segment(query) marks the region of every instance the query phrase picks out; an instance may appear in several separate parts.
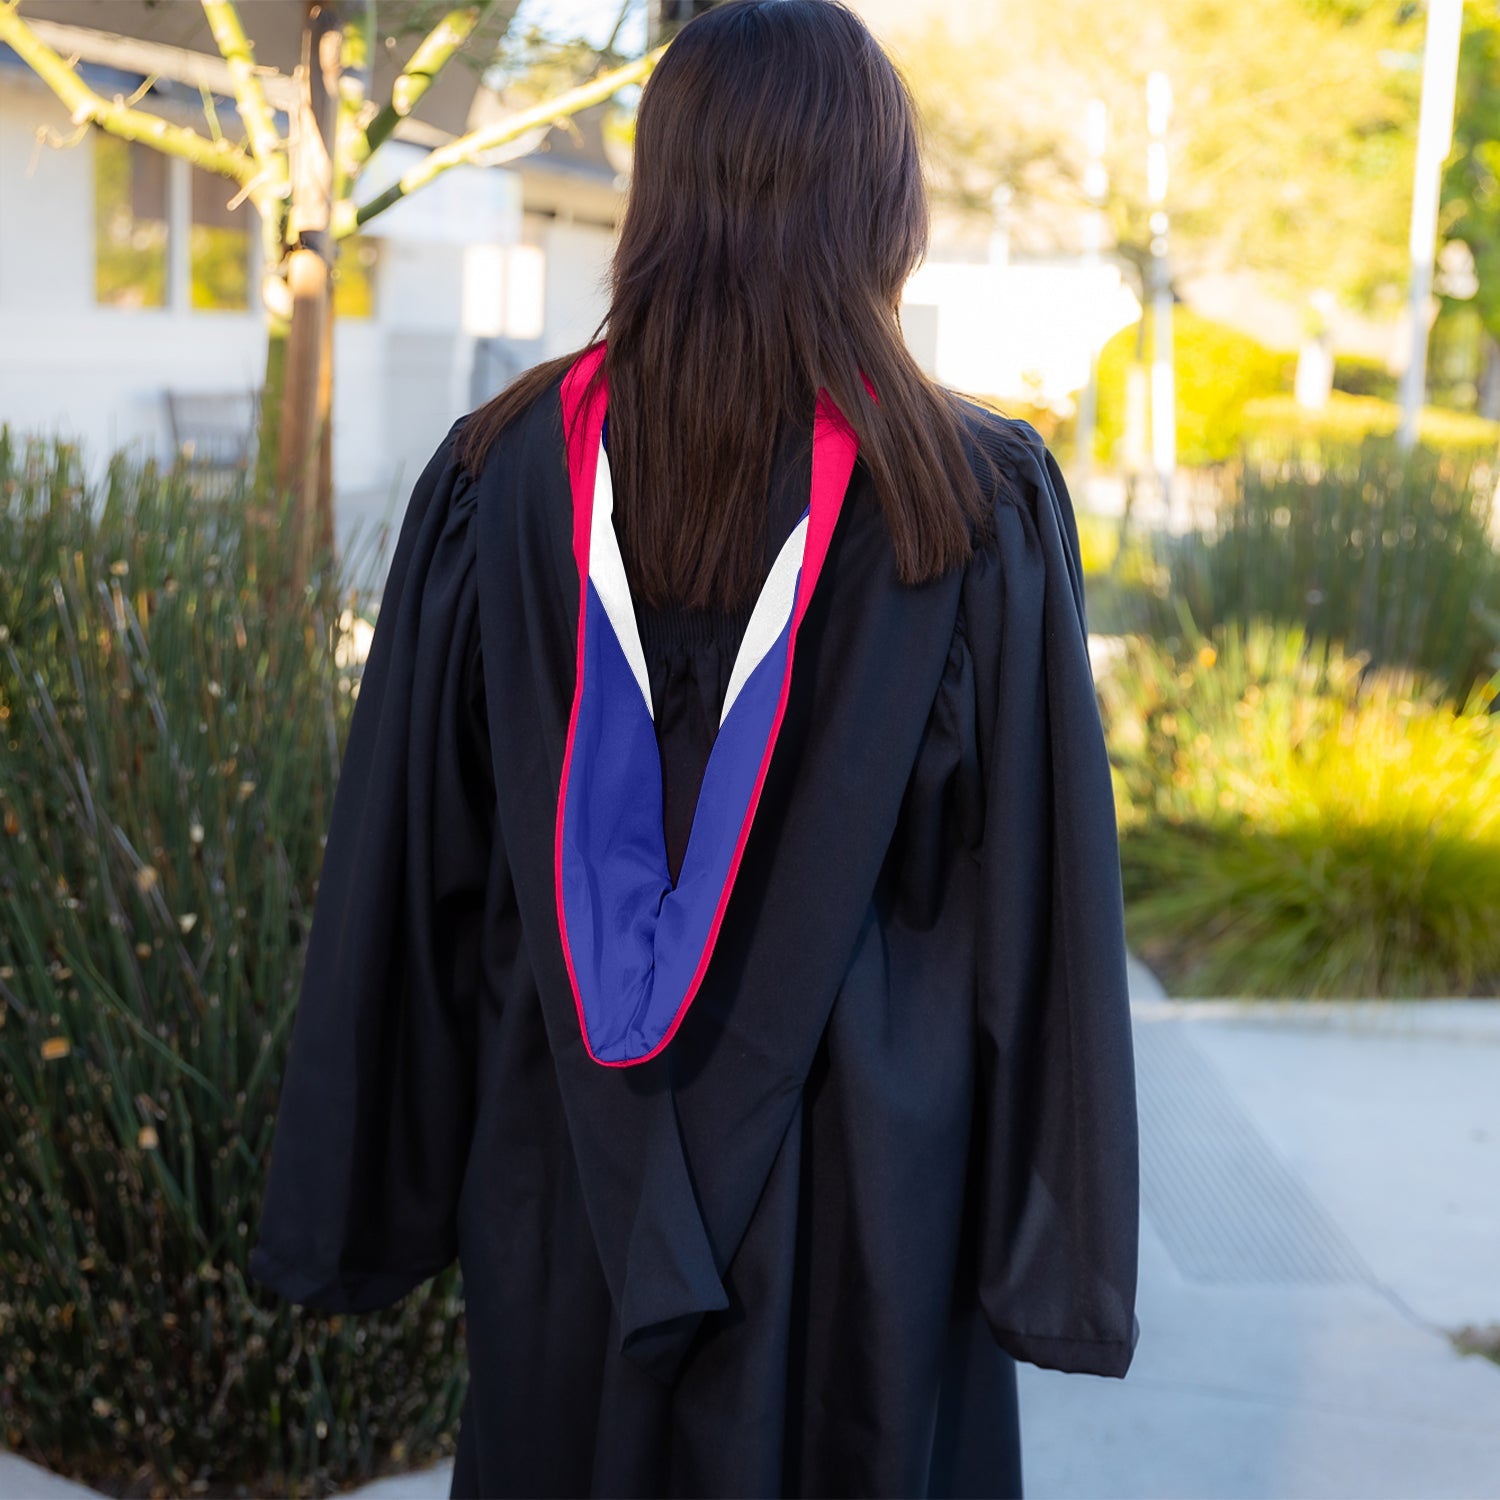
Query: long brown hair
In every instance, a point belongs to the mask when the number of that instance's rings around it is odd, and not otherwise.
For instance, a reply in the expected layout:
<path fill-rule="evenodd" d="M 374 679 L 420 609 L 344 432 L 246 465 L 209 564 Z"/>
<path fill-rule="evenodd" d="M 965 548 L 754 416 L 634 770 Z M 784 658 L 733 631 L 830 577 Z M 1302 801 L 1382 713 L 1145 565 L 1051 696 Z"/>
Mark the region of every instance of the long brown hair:
<path fill-rule="evenodd" d="M 610 276 L 611 302 L 587 347 L 605 330 L 609 457 L 621 549 L 636 597 L 648 606 L 744 607 L 761 585 L 766 500 L 778 418 L 810 437 L 815 393 L 824 386 L 854 430 L 883 510 L 902 582 L 925 582 L 966 561 L 989 509 L 967 451 L 983 452 L 997 486 L 1005 486 L 986 447 L 966 448 L 959 395 L 925 376 L 904 343 L 898 315 L 902 286 L 927 251 L 929 226 L 917 113 L 906 82 L 857 15 L 839 0 L 726 0 L 683 25 L 648 78 L 639 104 L 631 185 Z M 472 415 L 459 436 L 458 458 L 477 475 L 497 434 L 573 364 L 580 349 L 531 368 Z"/>

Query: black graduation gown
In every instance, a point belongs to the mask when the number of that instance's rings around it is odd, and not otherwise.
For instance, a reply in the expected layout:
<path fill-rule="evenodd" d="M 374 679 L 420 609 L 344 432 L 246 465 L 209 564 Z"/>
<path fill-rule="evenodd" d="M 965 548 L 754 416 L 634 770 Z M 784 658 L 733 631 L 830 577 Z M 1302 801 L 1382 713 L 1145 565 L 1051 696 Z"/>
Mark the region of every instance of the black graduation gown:
<path fill-rule="evenodd" d="M 1109 773 L 1087 656 L 1076 527 L 1057 463 L 1029 425 L 968 406 L 971 439 L 997 453 L 1013 481 L 969 566 L 915 590 L 901 585 L 867 470 L 858 464 L 803 624 L 781 733 L 703 986 L 668 1046 L 636 1067 L 603 1067 L 586 1053 L 565 967 L 554 900 L 554 815 L 574 680 L 578 597 L 560 406 L 544 397 L 505 433 L 477 481 L 450 460 L 456 422 L 416 484 L 395 550 L 336 793 L 251 1274 L 290 1300 L 331 1312 L 385 1307 L 458 1257 L 463 1272 L 470 1381 L 452 1490 L 455 1495 L 1020 1495 L 1014 1363 L 1123 1377 L 1136 1347 L 1137 1133 L 1118 855 Z M 687 627 L 638 612 L 662 716 L 668 846 L 708 740 L 689 711 L 739 624 Z"/>

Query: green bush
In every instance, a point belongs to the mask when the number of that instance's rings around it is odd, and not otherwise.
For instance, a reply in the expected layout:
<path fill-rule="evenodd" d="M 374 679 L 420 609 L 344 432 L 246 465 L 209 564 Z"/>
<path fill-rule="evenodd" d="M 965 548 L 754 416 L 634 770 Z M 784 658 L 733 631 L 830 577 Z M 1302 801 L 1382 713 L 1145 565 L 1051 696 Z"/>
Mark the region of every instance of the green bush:
<path fill-rule="evenodd" d="M 1427 365 L 1428 398 L 1434 405 L 1468 414 L 1474 414 L 1478 398 L 1478 383 L 1482 375 L 1485 322 L 1475 299 L 1457 299 L 1445 296 L 1440 299 L 1438 314 L 1430 330 Z"/>
<path fill-rule="evenodd" d="M 1392 403 L 1396 401 L 1399 388 L 1399 376 L 1390 372 L 1382 360 L 1365 356 L 1342 353 L 1335 355 L 1332 385 L 1335 391 L 1358 396 L 1370 396 Z"/>
<path fill-rule="evenodd" d="M 1108 572 L 1114 565 L 1119 554 L 1121 528 L 1118 518 L 1081 510 L 1075 515 L 1079 537 L 1081 561 L 1086 578 Z"/>
<path fill-rule="evenodd" d="M 1169 571 L 1172 603 L 1185 605 L 1199 628 L 1261 616 L 1298 624 L 1385 664 L 1413 666 L 1443 678 L 1459 698 L 1500 664 L 1500 557 L 1495 548 L 1495 466 L 1474 461 L 1471 451 L 1444 452 L 1421 445 L 1404 454 L 1389 437 L 1368 436 L 1356 445 L 1263 445 L 1234 472 L 1230 489 L 1209 530 L 1156 539 L 1157 557 Z"/>
<path fill-rule="evenodd" d="M 1176 651 L 1137 636 L 1099 682 L 1121 823 L 1121 857 L 1131 941 L 1176 994 L 1271 996 L 1420 996 L 1492 993 L 1500 986 L 1500 714 L 1494 714 L 1500 674 L 1475 689 L 1460 708 L 1415 674 L 1370 671 L 1364 658 L 1312 640 L 1302 630 L 1257 623 L 1218 629 L 1210 639 L 1186 631 Z"/>
<path fill-rule="evenodd" d="M 1081 511 L 1077 515 L 1089 630 L 1105 634 L 1122 634 L 1150 630 L 1161 611 L 1160 598 L 1169 586 L 1166 571 L 1157 561 L 1150 545 L 1132 529 L 1125 534 L 1122 551 L 1122 518 Z"/>
<path fill-rule="evenodd" d="M 452 1271 L 386 1313 L 345 1320 L 287 1308 L 245 1278 L 327 817 L 355 684 L 340 665 L 352 616 L 332 586 L 268 609 L 267 539 L 286 525 L 240 495 L 218 504 L 193 499 L 181 476 L 113 461 L 100 491 L 83 484 L 77 452 L 61 442 L 23 444 L 0 428 L 0 899 L 0 1091 L 0 1431 L 7 1446 L 48 1467 L 118 1494 L 314 1493 L 443 1453 L 462 1400 L 461 1300 Z"/>
<path fill-rule="evenodd" d="M 1173 314 L 1173 364 L 1177 410 L 1176 439 L 1178 463 L 1191 467 L 1228 461 L 1236 455 L 1241 441 L 1243 409 L 1251 399 L 1291 390 L 1295 376 L 1296 354 L 1272 350 L 1237 330 L 1207 319 L 1178 303 Z M 1139 324 L 1118 331 L 1102 348 L 1099 360 L 1099 398 L 1096 453 L 1101 462 L 1115 461 L 1124 432 L 1126 371 L 1134 360 Z M 1144 330 L 1144 357 L 1149 365 L 1154 347 L 1154 320 L 1148 310 Z"/>
<path fill-rule="evenodd" d="M 1393 436 L 1401 424 L 1401 408 L 1396 402 L 1373 395 L 1353 395 L 1335 389 L 1322 409 L 1309 409 L 1298 404 L 1292 396 L 1264 396 L 1247 402 L 1242 413 L 1245 440 L 1253 453 L 1259 445 L 1278 452 L 1295 440 L 1307 451 L 1326 446 L 1356 445 L 1368 436 Z M 1418 415 L 1417 436 L 1420 444 L 1472 460 L 1494 460 L 1500 453 L 1500 425 L 1474 414 L 1426 405 Z"/>

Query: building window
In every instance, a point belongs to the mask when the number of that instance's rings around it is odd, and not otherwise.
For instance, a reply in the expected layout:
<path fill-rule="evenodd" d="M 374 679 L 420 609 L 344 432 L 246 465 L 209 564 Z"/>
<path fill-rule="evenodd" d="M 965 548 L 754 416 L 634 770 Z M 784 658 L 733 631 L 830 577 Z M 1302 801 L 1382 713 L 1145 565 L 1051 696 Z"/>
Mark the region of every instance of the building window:
<path fill-rule="evenodd" d="M 149 148 L 96 130 L 94 136 L 96 223 L 96 298 L 100 304 L 134 308 L 166 306 L 168 264 L 167 157 Z"/>
<path fill-rule="evenodd" d="M 232 180 L 189 164 L 191 183 L 190 268 L 191 305 L 194 310 L 247 310 L 250 304 L 251 235 L 254 229 L 254 211 L 245 200 L 231 210 L 226 205 L 241 190 Z"/>
<path fill-rule="evenodd" d="M 339 244 L 333 275 L 333 303 L 335 316 L 340 319 L 367 319 L 374 316 L 374 311 L 379 239 L 356 234 L 348 237 Z"/>
<path fill-rule="evenodd" d="M 233 181 L 147 146 L 96 130 L 94 135 L 96 300 L 99 304 L 124 308 L 168 308 L 178 311 L 244 311 L 250 309 L 257 220 L 249 202 L 227 207 L 239 189 Z"/>

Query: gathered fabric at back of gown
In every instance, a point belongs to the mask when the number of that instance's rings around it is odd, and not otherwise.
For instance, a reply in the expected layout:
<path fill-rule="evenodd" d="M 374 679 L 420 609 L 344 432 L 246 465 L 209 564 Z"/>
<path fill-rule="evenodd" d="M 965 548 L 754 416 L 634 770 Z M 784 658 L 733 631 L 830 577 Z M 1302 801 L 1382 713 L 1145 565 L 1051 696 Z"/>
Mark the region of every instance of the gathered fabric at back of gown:
<path fill-rule="evenodd" d="M 635 599 L 635 613 L 648 670 L 663 779 L 664 821 L 670 876 L 676 882 L 686 848 L 703 776 L 713 744 L 736 656 L 753 610 L 754 600 L 735 610 L 691 609 L 679 604 L 651 609 Z M 783 420 L 777 433 L 760 581 L 764 582 L 774 559 L 807 504 L 811 458 L 810 434 Z"/>
<path fill-rule="evenodd" d="M 647 607 L 636 598 L 635 614 L 647 665 L 663 779 L 664 827 L 671 879 L 677 881 L 703 777 L 710 756 L 735 660 L 755 602 L 735 610 Z M 931 1468 L 921 1476 L 928 1496 L 981 1495 L 1018 1499 L 1024 1493 L 1014 1360 L 995 1345 L 971 1293 L 966 1307 L 961 1292 L 930 1418 Z M 837 1241 L 860 1231 L 853 1221 L 833 1224 L 850 1206 L 845 1194 L 855 1189 L 852 1171 L 836 1192 L 816 1191 L 813 1176 L 858 1142 L 858 1115 L 871 1104 L 861 1083 L 831 1075 L 830 1047 L 826 1036 L 817 1053 L 806 1088 L 802 1181 L 792 1192 L 799 1201 L 799 1275 L 807 1275 L 806 1257 L 816 1218 L 818 1239 Z M 868 1470 L 831 1471 L 824 1466 L 839 1444 L 810 1444 L 802 1466 L 804 1423 L 815 1432 L 827 1417 L 831 1436 L 845 1418 L 805 1403 L 792 1370 L 782 1413 L 755 1413 L 786 1445 L 779 1456 L 790 1494 L 875 1493 L 890 1455 L 878 1456 L 872 1443 Z M 783 420 L 775 437 L 764 548 L 759 573 L 761 583 L 807 504 L 811 475 L 811 434 Z M 873 1335 L 871 1348 L 846 1347 L 847 1370 L 826 1343 L 840 1331 L 847 1337 L 855 1299 L 841 1313 L 822 1312 L 805 1301 L 812 1287 L 798 1286 L 789 1312 L 799 1324 L 792 1343 L 811 1337 L 835 1363 L 823 1374 L 848 1378 L 864 1361 L 882 1358 Z M 685 1427 L 676 1428 L 683 1453 L 660 1455 L 660 1479 L 679 1478 L 683 1454 L 693 1452 Z M 884 1394 L 848 1392 L 856 1406 L 866 1395 L 877 1407 Z M 776 1273 L 746 1264 L 750 1280 Z M 460 1469 L 454 1494 L 463 1495 L 466 1476 Z M 698 1403 L 685 1394 L 682 1405 L 690 1412 Z"/>

